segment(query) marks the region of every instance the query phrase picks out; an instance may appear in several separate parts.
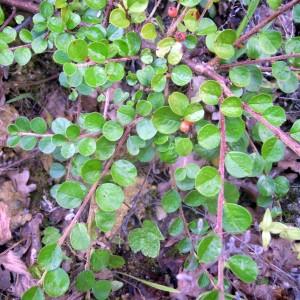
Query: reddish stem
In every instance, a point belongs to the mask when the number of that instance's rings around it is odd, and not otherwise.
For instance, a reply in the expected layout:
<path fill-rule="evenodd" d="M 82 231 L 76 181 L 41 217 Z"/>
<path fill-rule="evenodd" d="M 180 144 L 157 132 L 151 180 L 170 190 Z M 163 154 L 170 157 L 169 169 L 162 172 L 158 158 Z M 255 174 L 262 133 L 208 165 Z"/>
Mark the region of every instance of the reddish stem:
<path fill-rule="evenodd" d="M 269 23 L 275 19 L 279 16 L 284 13 L 290 9 L 295 5 L 300 2 L 300 0 L 293 0 L 282 6 L 272 14 L 268 17 L 265 18 L 259 23 L 246 33 L 243 35 L 238 39 L 236 41 L 234 45 L 238 47 L 242 45 L 240 44 L 247 40 L 252 36 L 257 33 L 264 27 Z"/>
<path fill-rule="evenodd" d="M 233 67 L 245 65 L 252 65 L 265 63 L 277 61 L 282 60 L 286 60 L 292 58 L 300 58 L 300 53 L 291 53 L 293 54 L 288 54 L 275 56 L 267 58 L 258 59 L 254 60 L 248 60 L 236 62 L 235 63 L 219 65 L 219 66 L 216 68 L 221 70 L 226 69 L 226 70 Z"/>
<path fill-rule="evenodd" d="M 225 169 L 225 165 L 226 143 L 226 133 L 225 120 L 224 115 L 220 112 L 220 120 L 221 140 L 220 144 L 219 167 L 219 171 L 221 178 L 221 188 L 218 196 L 217 211 L 217 217 L 215 231 L 218 235 L 223 245 L 223 210 L 225 201 L 224 196 Z M 218 260 L 218 279 L 217 286 L 220 291 L 220 300 L 224 300 L 224 258 L 222 252 Z M 220 103 L 221 105 L 221 100 Z"/>
<path fill-rule="evenodd" d="M 3 4 L 10 6 L 12 6 L 25 11 L 33 13 L 37 13 L 39 9 L 38 7 L 39 6 L 34 4 L 30 1 L 26 0 L 27 1 L 13 0 L 0 0 L 0 3 Z"/>
<path fill-rule="evenodd" d="M 0 28 L 0 32 L 2 32 L 5 27 L 11 22 L 14 17 L 16 13 L 16 7 L 13 7 L 12 10 L 11 14 L 5 21 Z"/>

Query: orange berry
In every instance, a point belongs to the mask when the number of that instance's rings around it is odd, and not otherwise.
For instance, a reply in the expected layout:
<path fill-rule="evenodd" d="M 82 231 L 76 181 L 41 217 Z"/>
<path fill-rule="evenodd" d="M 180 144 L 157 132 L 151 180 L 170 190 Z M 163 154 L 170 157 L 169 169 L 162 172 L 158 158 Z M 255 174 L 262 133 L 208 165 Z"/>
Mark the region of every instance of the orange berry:
<path fill-rule="evenodd" d="M 194 123 L 184 120 L 183 120 L 180 125 L 180 131 L 184 133 L 188 133 L 189 132 L 191 127 L 193 124 Z"/>
<path fill-rule="evenodd" d="M 168 16 L 172 18 L 173 18 L 177 17 L 178 13 L 178 11 L 176 7 L 174 6 L 169 6 L 168 11 Z"/>
<path fill-rule="evenodd" d="M 175 34 L 175 38 L 177 42 L 181 42 L 185 40 L 186 38 L 186 34 L 182 32 L 176 32 Z"/>

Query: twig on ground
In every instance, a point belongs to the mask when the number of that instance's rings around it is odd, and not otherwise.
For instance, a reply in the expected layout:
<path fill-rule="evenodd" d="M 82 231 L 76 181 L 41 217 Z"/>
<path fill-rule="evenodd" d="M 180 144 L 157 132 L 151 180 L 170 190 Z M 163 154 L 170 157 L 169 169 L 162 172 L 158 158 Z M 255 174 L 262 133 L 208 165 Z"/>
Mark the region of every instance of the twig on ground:
<path fill-rule="evenodd" d="M 157 1 L 151 12 L 147 18 L 145 22 L 147 22 L 152 18 L 159 6 L 162 0 L 157 0 Z"/>

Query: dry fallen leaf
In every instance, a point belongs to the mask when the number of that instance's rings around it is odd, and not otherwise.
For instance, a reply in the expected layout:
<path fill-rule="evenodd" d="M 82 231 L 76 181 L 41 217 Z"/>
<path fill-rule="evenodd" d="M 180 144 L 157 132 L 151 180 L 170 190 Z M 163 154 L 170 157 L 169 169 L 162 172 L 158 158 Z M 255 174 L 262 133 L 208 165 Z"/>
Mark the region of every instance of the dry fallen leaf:
<path fill-rule="evenodd" d="M 0 245 L 2 245 L 4 244 L 11 239 L 12 235 L 11 236 L 10 225 L 10 219 L 8 207 L 4 202 L 0 202 Z"/>

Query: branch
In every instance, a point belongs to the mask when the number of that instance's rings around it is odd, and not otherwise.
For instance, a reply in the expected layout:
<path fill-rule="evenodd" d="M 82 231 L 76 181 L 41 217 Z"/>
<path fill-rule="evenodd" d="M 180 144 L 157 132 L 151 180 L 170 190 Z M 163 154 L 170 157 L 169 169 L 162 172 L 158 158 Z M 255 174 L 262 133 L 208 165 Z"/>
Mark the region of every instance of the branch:
<path fill-rule="evenodd" d="M 223 245 L 223 210 L 225 201 L 224 196 L 225 169 L 225 165 L 226 143 L 226 133 L 225 120 L 224 116 L 220 111 L 220 118 L 221 140 L 220 144 L 219 165 L 219 171 L 221 178 L 221 189 L 218 196 L 217 209 L 217 216 L 215 232 L 217 233 Z M 224 258 L 222 252 L 218 260 L 218 279 L 217 286 L 220 291 L 220 300 L 224 300 Z M 221 106 L 221 100 L 220 103 Z"/>
<path fill-rule="evenodd" d="M 239 38 L 240 39 L 237 39 L 234 45 L 238 47 L 240 47 L 243 42 L 247 40 L 252 36 L 258 32 L 269 23 L 275 19 L 279 16 L 284 13 L 290 9 L 295 5 L 300 2 L 300 0 L 293 0 L 291 1 L 285 5 L 282 6 L 276 11 L 268 17 L 267 17 L 264 19 L 250 30 Z"/>
<path fill-rule="evenodd" d="M 247 103 L 243 103 L 243 109 L 250 114 L 252 118 L 261 123 L 266 127 L 273 133 L 289 148 L 299 156 L 300 156 L 300 144 L 291 138 L 288 134 L 284 132 L 279 128 L 276 127 L 271 124 L 263 117 L 259 114 L 252 110 Z M 233 95 L 233 94 L 226 84 L 226 79 L 214 71 L 212 67 L 207 64 L 201 63 L 196 63 L 189 59 L 184 59 L 184 62 L 189 65 L 192 70 L 197 73 L 202 74 L 215 80 L 219 82 L 223 89 L 224 94 L 228 97 Z"/>
<path fill-rule="evenodd" d="M 16 0 L 0 0 L 0 4 L 4 4 L 10 6 L 15 7 L 24 11 L 30 12 L 33 13 L 37 13 L 39 9 L 40 8 L 36 5 L 27 0 L 26 1 Z"/>
<path fill-rule="evenodd" d="M 130 57 L 113 58 L 107 59 L 103 61 L 103 65 L 104 63 L 115 62 L 125 62 L 139 59 L 139 56 L 128 56 Z M 93 61 L 89 61 L 89 62 L 77 64 L 77 67 L 86 67 L 94 65 L 99 63 L 97 63 Z"/>
<path fill-rule="evenodd" d="M 166 35 L 169 36 L 173 35 L 174 31 L 175 32 L 178 25 L 183 19 L 185 16 L 188 10 L 188 9 L 186 6 L 178 17 L 174 22 L 174 24 L 173 22 L 168 30 Z"/>
<path fill-rule="evenodd" d="M 277 61 L 282 60 L 286 60 L 292 58 L 300 58 L 300 53 L 291 53 L 293 54 L 288 54 L 275 56 L 267 58 L 258 59 L 252 60 L 248 60 L 236 62 L 235 63 L 219 65 L 217 68 L 217 69 L 222 70 L 226 69 L 226 70 L 233 67 L 245 65 L 252 65 L 265 63 Z"/>
<path fill-rule="evenodd" d="M 11 22 L 14 17 L 16 13 L 16 7 L 14 7 L 13 6 L 12 11 L 10 15 L 5 21 L 0 28 L 0 32 L 2 32 L 5 27 Z"/>
<path fill-rule="evenodd" d="M 106 175 L 109 172 L 110 168 L 114 161 L 116 154 L 119 152 L 126 141 L 129 134 L 132 128 L 136 123 L 139 120 L 137 119 L 134 121 L 129 125 L 127 127 L 122 137 L 119 141 L 115 151 L 111 158 L 108 160 L 101 174 L 99 179 L 92 185 L 88 193 L 84 199 L 80 207 L 72 220 L 66 228 L 58 242 L 58 245 L 62 246 L 68 236 L 70 232 L 77 222 L 85 208 L 90 201 L 94 194 L 97 188 L 101 181 Z"/>

